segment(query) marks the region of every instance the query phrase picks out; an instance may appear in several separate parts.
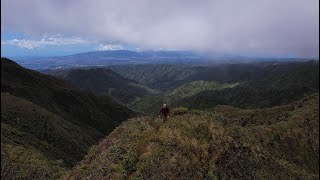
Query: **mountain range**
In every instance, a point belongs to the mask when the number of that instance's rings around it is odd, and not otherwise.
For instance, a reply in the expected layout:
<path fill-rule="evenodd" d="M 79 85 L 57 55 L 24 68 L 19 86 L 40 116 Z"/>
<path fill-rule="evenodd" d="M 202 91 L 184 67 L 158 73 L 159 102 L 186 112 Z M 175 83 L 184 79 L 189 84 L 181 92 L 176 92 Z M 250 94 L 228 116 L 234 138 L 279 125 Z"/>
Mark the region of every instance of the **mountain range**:
<path fill-rule="evenodd" d="M 68 67 L 43 69 L 39 72 L 25 68 L 8 58 L 1 58 L 1 177 L 5 179 L 319 179 L 319 61 L 282 62 L 278 61 L 266 61 L 246 63 L 232 63 L 200 65 L 196 64 L 134 64 L 103 66 Z M 164 123 L 157 118 L 159 109 L 165 101 L 171 110 L 171 117 Z"/>
<path fill-rule="evenodd" d="M 115 50 L 111 51 L 95 51 L 83 53 L 69 55 L 63 56 L 41 57 L 14 57 L 17 62 L 25 67 L 36 70 L 50 69 L 55 68 L 70 68 L 74 67 L 101 66 L 117 65 L 132 64 L 211 64 L 238 63 L 243 62 L 252 63 L 250 62 L 273 61 L 306 61 L 311 59 L 295 58 L 279 58 L 257 57 L 240 56 L 238 55 L 220 53 L 216 52 L 214 53 L 186 51 L 180 51 L 176 50 L 168 51 L 142 51 L 120 50 Z"/>
<path fill-rule="evenodd" d="M 93 92 L 97 95 L 107 94 L 130 107 L 134 109 L 145 113 L 154 115 L 157 111 L 161 102 L 167 102 L 174 106 L 179 106 L 200 109 L 208 109 L 220 104 L 229 105 L 243 108 L 268 107 L 285 104 L 295 101 L 307 95 L 318 92 L 319 88 L 319 70 L 317 61 L 309 61 L 305 62 L 272 62 L 246 63 L 215 65 L 156 65 L 152 64 L 136 65 L 123 65 L 109 66 L 102 68 L 97 68 L 55 69 L 43 71 L 44 72 L 64 79 L 80 87 L 81 89 Z"/>

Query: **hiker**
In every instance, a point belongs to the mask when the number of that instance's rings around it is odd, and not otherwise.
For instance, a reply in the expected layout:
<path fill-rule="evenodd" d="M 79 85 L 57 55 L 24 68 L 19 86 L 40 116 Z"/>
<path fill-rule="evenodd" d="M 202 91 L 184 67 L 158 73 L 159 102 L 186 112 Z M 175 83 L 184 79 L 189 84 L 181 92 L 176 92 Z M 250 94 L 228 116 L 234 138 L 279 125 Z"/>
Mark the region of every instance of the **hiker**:
<path fill-rule="evenodd" d="M 170 117 L 170 111 L 168 107 L 167 108 L 167 104 L 164 103 L 162 107 L 159 112 L 159 118 L 163 117 L 162 118 L 164 122 L 165 121 Z"/>

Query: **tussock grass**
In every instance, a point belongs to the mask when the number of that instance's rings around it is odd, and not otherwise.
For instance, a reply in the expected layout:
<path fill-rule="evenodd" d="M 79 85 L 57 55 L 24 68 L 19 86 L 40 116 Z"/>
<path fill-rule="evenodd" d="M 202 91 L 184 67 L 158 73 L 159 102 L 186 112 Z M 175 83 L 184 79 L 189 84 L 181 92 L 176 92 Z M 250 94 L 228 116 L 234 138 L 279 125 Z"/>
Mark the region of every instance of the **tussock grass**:
<path fill-rule="evenodd" d="M 94 147 L 82 162 L 63 178 L 68 179 L 86 178 L 97 179 L 219 179 L 293 179 L 297 178 L 308 179 L 318 179 L 319 164 L 318 155 L 319 150 L 318 127 L 319 123 L 318 110 L 318 95 L 314 95 L 287 106 L 283 106 L 266 109 L 245 110 L 224 106 L 218 107 L 212 111 L 190 111 L 174 115 L 167 121 L 163 123 L 158 118 L 143 117 L 135 118 L 125 122 L 117 128 L 98 145 Z M 246 121 L 245 125 L 239 121 Z M 269 117 L 271 121 L 265 122 Z M 281 111 L 285 113 L 276 113 Z"/>

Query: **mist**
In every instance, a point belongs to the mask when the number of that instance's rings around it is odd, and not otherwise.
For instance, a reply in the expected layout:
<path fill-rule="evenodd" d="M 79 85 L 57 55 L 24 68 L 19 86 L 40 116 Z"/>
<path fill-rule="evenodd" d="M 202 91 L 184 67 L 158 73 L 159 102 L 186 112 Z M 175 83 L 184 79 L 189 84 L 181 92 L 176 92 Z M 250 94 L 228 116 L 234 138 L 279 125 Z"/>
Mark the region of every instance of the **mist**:
<path fill-rule="evenodd" d="M 142 0 L 131 1 L 127 0 L 112 1 L 108 0 L 81 0 L 77 1 L 67 0 L 30 0 L 26 1 L 12 0 L 1 0 L 1 31 L 11 31 L 22 32 L 34 37 L 50 36 L 60 34 L 66 37 L 79 37 L 91 42 L 112 42 L 116 44 L 126 43 L 141 49 L 193 50 L 245 54 L 264 54 L 272 56 L 281 55 L 291 55 L 305 57 L 318 57 L 319 50 L 319 0 L 256 0 L 228 1 L 204 0 L 200 1 L 182 0 L 164 0 L 160 1 Z"/>

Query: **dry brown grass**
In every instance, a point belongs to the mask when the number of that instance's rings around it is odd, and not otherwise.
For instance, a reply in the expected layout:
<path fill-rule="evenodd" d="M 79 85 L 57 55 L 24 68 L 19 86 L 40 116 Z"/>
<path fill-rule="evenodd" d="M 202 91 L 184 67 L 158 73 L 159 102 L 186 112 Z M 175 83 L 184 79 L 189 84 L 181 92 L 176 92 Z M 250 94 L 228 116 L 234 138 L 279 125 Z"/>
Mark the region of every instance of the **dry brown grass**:
<path fill-rule="evenodd" d="M 319 140 L 318 136 L 319 131 L 318 100 L 318 94 L 289 105 L 267 109 L 249 110 L 244 110 L 227 107 L 220 107 L 211 112 L 186 113 L 172 117 L 166 122 L 162 124 L 156 119 L 145 117 L 135 118 L 124 123 L 115 130 L 97 146 L 93 148 L 87 157 L 67 175 L 65 179 L 72 179 L 88 177 L 94 179 L 104 178 L 111 179 L 223 179 L 314 179 L 318 178 L 319 164 L 318 156 L 319 148 Z M 244 126 L 241 120 L 247 121 Z"/>

